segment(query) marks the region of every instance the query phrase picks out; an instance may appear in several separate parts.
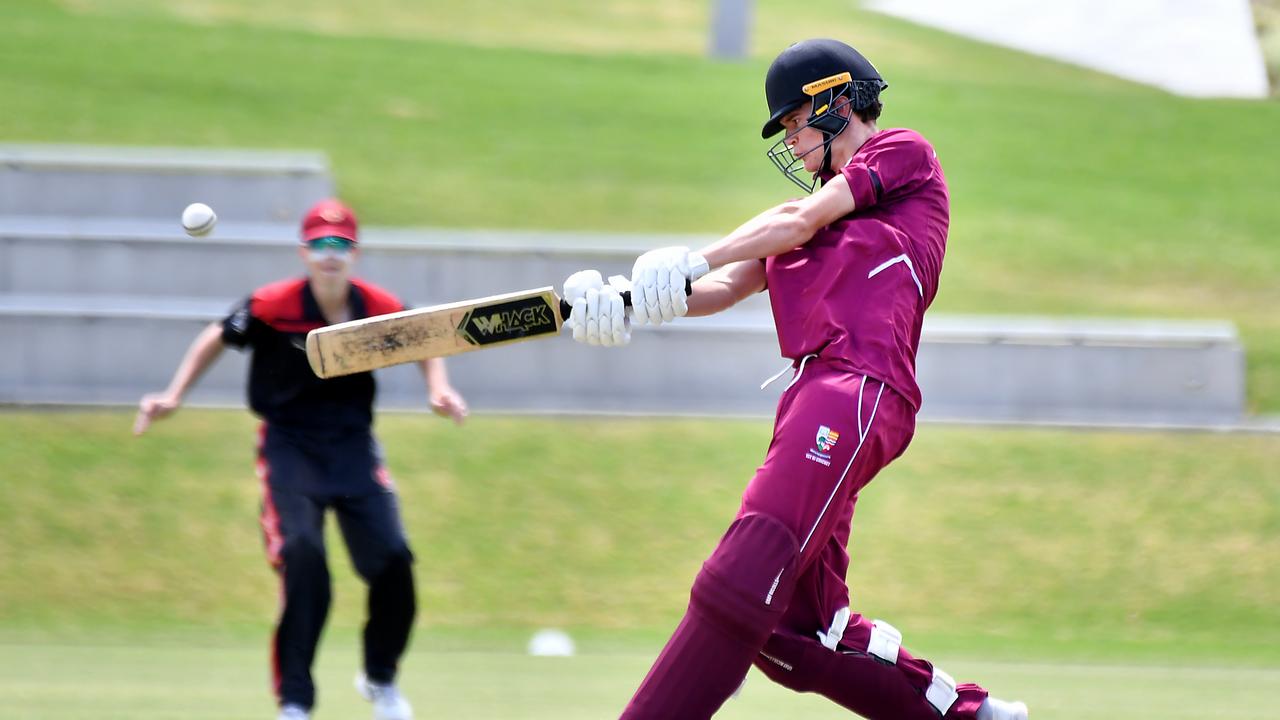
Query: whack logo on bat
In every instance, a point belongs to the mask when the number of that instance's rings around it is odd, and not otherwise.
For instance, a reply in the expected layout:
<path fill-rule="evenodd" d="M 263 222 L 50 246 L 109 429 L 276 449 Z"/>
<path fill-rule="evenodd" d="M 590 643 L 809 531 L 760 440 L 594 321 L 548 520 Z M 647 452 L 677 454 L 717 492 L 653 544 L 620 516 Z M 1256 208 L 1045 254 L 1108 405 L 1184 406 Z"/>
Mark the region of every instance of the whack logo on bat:
<path fill-rule="evenodd" d="M 548 299 L 543 295 L 471 309 L 463 318 L 457 329 L 459 334 L 472 345 L 485 345 L 544 334 L 557 333 L 556 320 Z"/>

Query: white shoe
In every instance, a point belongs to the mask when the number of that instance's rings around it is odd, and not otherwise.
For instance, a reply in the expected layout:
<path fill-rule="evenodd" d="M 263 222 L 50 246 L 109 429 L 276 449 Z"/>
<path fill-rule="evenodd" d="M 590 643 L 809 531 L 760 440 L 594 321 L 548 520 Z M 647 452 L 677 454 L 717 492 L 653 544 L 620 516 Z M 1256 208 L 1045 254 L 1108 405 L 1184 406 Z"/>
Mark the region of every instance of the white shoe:
<path fill-rule="evenodd" d="M 1023 702 L 1008 702 L 989 696 L 978 710 L 977 716 L 978 720 L 1028 720 L 1028 708 Z"/>
<path fill-rule="evenodd" d="M 373 720 L 412 720 L 413 715 L 411 706 L 408 702 L 400 693 L 394 684 L 381 684 L 370 681 L 364 673 L 359 673 L 355 679 L 355 686 L 360 695 L 373 704 Z"/>
<path fill-rule="evenodd" d="M 296 704 L 288 704 L 281 707 L 276 720 L 310 720 L 310 712 Z"/>

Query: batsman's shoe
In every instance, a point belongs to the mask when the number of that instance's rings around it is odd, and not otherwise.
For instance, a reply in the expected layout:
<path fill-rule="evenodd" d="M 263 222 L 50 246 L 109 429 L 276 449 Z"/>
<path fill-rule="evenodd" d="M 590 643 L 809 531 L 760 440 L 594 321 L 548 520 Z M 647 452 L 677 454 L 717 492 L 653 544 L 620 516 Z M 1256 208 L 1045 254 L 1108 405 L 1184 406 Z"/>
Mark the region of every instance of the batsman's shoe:
<path fill-rule="evenodd" d="M 1024 703 L 1004 701 L 993 697 L 988 697 L 979 709 L 977 715 L 978 720 L 1028 720 L 1028 708 Z"/>
<path fill-rule="evenodd" d="M 281 707 L 276 720 L 310 720 L 310 712 L 296 704 L 286 704 Z"/>
<path fill-rule="evenodd" d="M 383 684 L 370 681 L 364 673 L 359 673 L 355 679 L 355 686 L 360 695 L 373 704 L 373 720 L 412 720 L 413 715 L 411 706 L 408 702 L 400 693 L 394 684 Z"/>

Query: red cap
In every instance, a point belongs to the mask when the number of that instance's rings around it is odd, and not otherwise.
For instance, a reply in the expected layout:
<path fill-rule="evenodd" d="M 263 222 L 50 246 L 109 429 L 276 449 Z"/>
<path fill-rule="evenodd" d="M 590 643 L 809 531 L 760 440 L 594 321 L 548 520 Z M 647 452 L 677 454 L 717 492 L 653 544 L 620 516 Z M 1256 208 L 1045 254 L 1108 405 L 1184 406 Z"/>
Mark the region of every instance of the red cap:
<path fill-rule="evenodd" d="M 345 204 L 333 198 L 319 201 L 303 217 L 301 229 L 302 243 L 318 238 L 336 236 L 357 242 L 357 222 L 354 214 Z"/>

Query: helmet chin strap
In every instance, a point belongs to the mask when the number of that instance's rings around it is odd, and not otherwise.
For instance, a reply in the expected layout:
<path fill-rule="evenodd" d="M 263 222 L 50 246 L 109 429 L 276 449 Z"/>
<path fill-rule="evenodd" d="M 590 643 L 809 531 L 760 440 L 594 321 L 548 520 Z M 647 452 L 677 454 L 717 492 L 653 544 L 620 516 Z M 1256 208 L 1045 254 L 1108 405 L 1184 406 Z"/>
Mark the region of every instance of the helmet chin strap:
<path fill-rule="evenodd" d="M 817 173 L 815 173 L 815 178 L 825 173 L 833 172 L 831 165 L 833 159 L 832 148 L 835 138 L 845 131 L 853 118 L 844 118 L 837 131 L 832 132 L 819 126 L 816 122 L 811 124 L 823 134 L 823 161 Z M 835 105 L 836 101 L 842 98 L 844 94 L 843 89 L 838 91 L 834 90 L 828 90 L 827 103 L 830 108 L 829 113 L 837 114 L 840 109 L 851 106 L 848 97 L 844 98 L 845 102 L 840 105 Z M 827 117 L 823 121 L 831 119 Z"/>
<path fill-rule="evenodd" d="M 821 131 L 823 135 L 823 158 L 822 163 L 818 171 L 814 174 L 815 180 L 819 179 L 822 174 L 835 172 L 832 166 L 833 155 L 832 147 L 837 136 L 841 134 L 847 127 L 847 125 L 837 133 L 830 133 L 826 131 Z"/>

